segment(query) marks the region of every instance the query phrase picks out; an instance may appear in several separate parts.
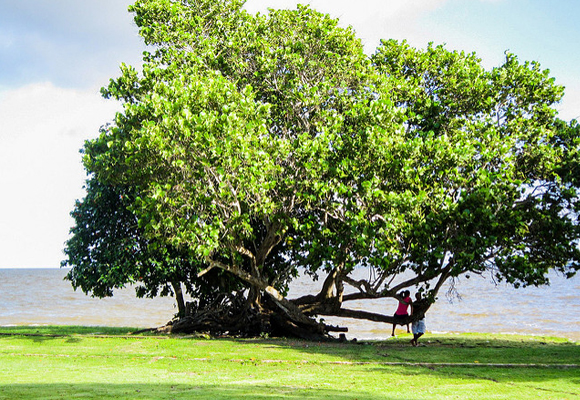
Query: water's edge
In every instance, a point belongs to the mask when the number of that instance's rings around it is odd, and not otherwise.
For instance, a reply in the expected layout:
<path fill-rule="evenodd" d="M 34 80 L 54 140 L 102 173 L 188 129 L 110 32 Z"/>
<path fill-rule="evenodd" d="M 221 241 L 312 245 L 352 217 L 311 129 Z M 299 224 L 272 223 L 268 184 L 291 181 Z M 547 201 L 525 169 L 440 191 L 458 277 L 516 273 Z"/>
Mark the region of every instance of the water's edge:
<path fill-rule="evenodd" d="M 479 277 L 461 281 L 457 288 L 462 297 L 451 302 L 443 295 L 427 314 L 427 329 L 431 332 L 461 332 L 506 333 L 563 337 L 580 342 L 580 298 L 576 295 L 580 289 L 580 281 L 577 277 L 567 280 L 559 276 L 551 276 L 551 286 L 538 288 L 515 289 L 505 285 L 496 285 Z M 0 325 L 71 325 L 94 326 L 125 326 L 141 328 L 160 326 L 170 320 L 176 311 L 175 301 L 171 298 L 137 299 L 133 288 L 118 289 L 112 298 L 100 299 L 92 298 L 72 289 L 70 282 L 63 280 L 68 270 L 64 269 L 0 269 Z M 325 321 L 335 325 L 348 326 L 348 339 L 386 339 L 390 337 L 391 325 L 369 321 L 324 317 Z M 346 307 L 391 315 L 397 307 L 392 299 L 380 299 L 361 303 L 349 303 Z M 318 287 L 320 283 L 301 278 L 292 286 L 289 297 L 297 297 Z"/>

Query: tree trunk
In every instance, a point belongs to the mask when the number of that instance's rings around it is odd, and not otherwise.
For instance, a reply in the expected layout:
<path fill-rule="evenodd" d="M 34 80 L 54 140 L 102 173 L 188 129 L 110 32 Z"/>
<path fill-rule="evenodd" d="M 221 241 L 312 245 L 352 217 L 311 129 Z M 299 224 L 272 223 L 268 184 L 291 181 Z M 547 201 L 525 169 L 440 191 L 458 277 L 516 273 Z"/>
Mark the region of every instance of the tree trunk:
<path fill-rule="evenodd" d="M 183 295 L 181 284 L 181 282 L 176 281 L 172 281 L 171 283 L 174 290 L 175 296 L 177 302 L 178 308 L 178 315 L 181 317 L 185 316 L 186 312 L 186 307 Z"/>
<path fill-rule="evenodd" d="M 263 291 L 271 299 L 289 320 L 313 332 L 323 335 L 325 334 L 324 325 L 319 323 L 305 315 L 303 311 L 296 305 L 287 299 L 275 288 L 269 285 L 265 280 L 252 275 L 242 269 L 213 260 L 207 259 L 208 263 L 212 266 L 225 270 L 235 275 L 252 286 L 254 290 Z"/>
<path fill-rule="evenodd" d="M 333 316 L 366 320 L 392 324 L 404 325 L 419 319 L 421 314 L 396 319 L 392 316 L 358 310 L 344 309 L 342 301 L 351 298 L 387 298 L 394 297 L 393 290 L 369 293 L 362 291 L 344 296 L 343 277 L 339 267 L 332 271 L 326 279 L 318 295 L 307 295 L 295 300 L 289 300 L 284 296 L 264 278 L 233 265 L 225 264 L 215 260 L 208 259 L 209 268 L 202 273 L 214 267 L 230 272 L 245 282 L 251 290 L 216 298 L 215 304 L 211 304 L 203 309 L 188 310 L 185 316 L 174 322 L 171 332 L 186 332 L 201 331 L 219 335 L 221 334 L 251 336 L 267 333 L 276 336 L 293 336 L 311 340 L 332 340 L 331 331 L 346 331 L 346 328 L 332 327 L 316 321 L 313 317 L 322 316 Z M 435 289 L 435 295 L 449 275 L 449 264 L 442 272 Z M 411 285 L 422 278 L 418 277 L 403 283 Z M 428 311 L 429 303 L 422 313 Z"/>

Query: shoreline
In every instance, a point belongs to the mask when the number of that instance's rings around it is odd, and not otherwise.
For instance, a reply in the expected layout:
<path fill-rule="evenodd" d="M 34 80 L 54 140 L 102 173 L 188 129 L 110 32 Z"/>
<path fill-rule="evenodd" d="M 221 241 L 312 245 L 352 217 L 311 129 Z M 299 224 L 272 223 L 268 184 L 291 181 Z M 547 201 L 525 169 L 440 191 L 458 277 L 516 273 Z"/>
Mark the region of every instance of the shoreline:
<path fill-rule="evenodd" d="M 443 331 L 427 331 L 421 340 L 427 343 L 431 338 L 435 339 L 439 338 L 456 339 L 475 337 L 489 337 L 490 339 L 504 337 L 516 339 L 520 338 L 532 340 L 548 340 L 563 341 L 574 344 L 580 343 L 580 339 L 546 333 L 497 332 L 465 332 Z M 77 329 L 90 331 L 94 329 L 128 331 L 134 330 L 136 331 L 154 329 L 150 327 L 126 326 L 90 325 L 70 325 L 48 324 L 4 324 L 0 326 L 0 335 L 7 334 L 1 330 L 25 331 L 29 329 L 40 328 L 50 330 L 73 330 Z M 412 334 L 408 333 L 402 333 L 394 336 L 360 337 L 347 338 L 347 342 L 358 343 L 373 342 L 384 343 L 405 340 L 412 338 Z M 158 336 L 179 338 L 180 337 L 194 337 L 199 335 L 201 337 L 211 337 L 212 339 L 223 338 L 257 340 L 270 340 L 270 338 L 254 337 L 256 338 L 242 338 L 226 335 L 218 337 L 212 337 L 203 333 L 196 333 L 187 335 L 177 334 L 174 335 L 154 332 Z M 288 337 L 274 337 L 271 339 L 290 340 L 303 340 L 303 339 Z M 18 331 L 13 334 L 17 335 Z"/>
<path fill-rule="evenodd" d="M 474 332 L 517 334 L 537 336 L 561 337 L 579 342 L 580 335 L 580 298 L 576 294 L 580 288 L 580 278 L 564 279 L 555 275 L 550 286 L 538 288 L 515 289 L 504 285 L 494 285 L 484 279 L 475 278 L 458 282 L 455 287 L 461 296 L 450 299 L 444 295 L 435 303 L 427 316 L 427 330 L 431 332 L 470 333 Z M 167 297 L 136 299 L 134 288 L 130 287 L 116 291 L 111 298 L 97 299 L 73 290 L 69 282 L 62 279 L 69 270 L 60 268 L 40 268 L 36 269 L 0 269 L 0 277 L 3 300 L 0 306 L 0 325 L 55 325 L 160 327 L 171 320 L 176 311 L 174 299 Z M 389 340 L 392 326 L 388 324 L 362 320 L 325 317 L 325 321 L 332 325 L 348 327 L 347 339 L 368 340 Z M 394 312 L 394 304 L 387 299 L 379 299 L 362 304 L 348 303 L 349 308 L 366 310 L 383 314 Z M 287 297 L 294 298 L 316 289 L 318 283 L 299 279 Z M 30 282 L 25 295 L 21 292 L 22 282 Z M 545 312 L 547 303 L 554 310 L 549 313 Z M 398 333 L 403 333 L 399 326 Z"/>

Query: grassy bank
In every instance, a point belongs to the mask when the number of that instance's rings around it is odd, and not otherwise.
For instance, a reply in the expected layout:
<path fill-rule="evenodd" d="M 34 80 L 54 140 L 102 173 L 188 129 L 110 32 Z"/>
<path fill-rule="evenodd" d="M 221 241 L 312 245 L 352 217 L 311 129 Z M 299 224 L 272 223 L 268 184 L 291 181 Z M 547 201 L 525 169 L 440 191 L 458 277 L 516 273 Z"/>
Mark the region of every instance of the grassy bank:
<path fill-rule="evenodd" d="M 410 347 L 408 335 L 381 342 L 351 343 L 316 343 L 285 339 L 212 339 L 139 335 L 130 335 L 130 328 L 50 327 L 0 328 L 0 399 L 315 399 L 357 399 L 361 400 L 402 399 L 580 399 L 580 345 L 562 339 L 497 335 L 427 335 L 421 347 Z"/>

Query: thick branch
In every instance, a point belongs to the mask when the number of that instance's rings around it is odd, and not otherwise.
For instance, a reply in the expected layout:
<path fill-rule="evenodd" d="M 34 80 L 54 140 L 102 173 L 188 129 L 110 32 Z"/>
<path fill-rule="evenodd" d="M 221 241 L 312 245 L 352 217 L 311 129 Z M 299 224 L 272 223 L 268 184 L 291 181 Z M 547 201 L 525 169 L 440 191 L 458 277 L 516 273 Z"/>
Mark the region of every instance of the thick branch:
<path fill-rule="evenodd" d="M 401 289 L 434 279 L 437 275 L 434 276 L 430 274 L 429 276 L 425 275 L 418 275 L 411 279 L 404 281 L 390 289 L 381 292 L 367 291 L 362 291 L 361 287 L 365 286 L 365 288 L 369 286 L 368 281 L 365 285 L 359 281 L 355 281 L 351 279 L 348 283 L 356 287 L 355 284 L 358 285 L 360 292 L 343 295 L 343 301 L 347 301 L 369 299 L 392 297 L 396 298 L 397 294 Z"/>
<path fill-rule="evenodd" d="M 402 325 L 413 322 L 415 320 L 419 319 L 420 315 L 415 316 L 411 315 L 405 318 L 399 318 L 395 319 L 392 315 L 386 315 L 359 310 L 341 309 L 337 311 L 332 313 L 321 313 L 320 315 L 343 317 L 346 318 L 361 319 L 392 324 L 396 323 Z"/>
<path fill-rule="evenodd" d="M 339 268 L 337 267 L 332 270 L 332 271 L 326 278 L 321 290 L 317 297 L 321 299 L 330 299 L 333 295 L 333 289 L 335 285 L 336 277 L 337 277 L 339 272 Z"/>
<path fill-rule="evenodd" d="M 435 287 L 432 292 L 432 295 L 435 296 L 438 292 L 445 281 L 449 278 L 451 270 L 454 264 L 454 259 L 451 259 L 446 267 L 443 269 L 439 279 Z"/>
<path fill-rule="evenodd" d="M 263 265 L 266 259 L 270 253 L 273 248 L 280 242 L 281 238 L 279 234 L 280 225 L 278 222 L 273 224 L 269 224 L 267 231 L 266 237 L 262 241 L 259 248 L 257 252 L 256 263 L 259 265 Z"/>
<path fill-rule="evenodd" d="M 362 279 L 357 281 L 347 276 L 343 276 L 342 280 L 351 286 L 357 288 L 361 293 L 365 293 L 370 295 L 375 297 L 377 293 L 373 291 L 373 290 L 370 284 L 367 280 Z"/>
<path fill-rule="evenodd" d="M 174 290 L 175 296 L 176 301 L 177 301 L 179 315 L 183 315 L 185 314 L 186 308 L 182 290 L 181 283 L 178 281 L 171 281 L 171 284 Z"/>
<path fill-rule="evenodd" d="M 257 267 L 257 260 L 254 254 L 249 250 L 242 246 L 236 246 L 235 249 L 238 252 L 242 255 L 244 255 L 250 259 L 251 268 L 254 275 L 259 278 L 260 274 Z"/>
<path fill-rule="evenodd" d="M 315 321 L 305 315 L 298 307 L 283 296 L 278 290 L 271 286 L 264 280 L 254 276 L 236 266 L 225 264 L 208 258 L 207 260 L 208 264 L 229 272 L 260 290 L 264 291 L 289 318 L 297 323 L 313 328 L 321 333 L 324 333 L 324 326 L 315 322 Z"/>
<path fill-rule="evenodd" d="M 437 276 L 440 274 L 438 273 L 436 274 L 432 273 L 428 274 L 430 275 L 421 274 L 416 276 L 416 277 L 400 283 L 389 290 L 388 292 L 392 294 L 395 294 L 402 289 L 407 288 L 411 286 L 416 285 L 420 283 L 429 281 L 433 279 Z"/>

